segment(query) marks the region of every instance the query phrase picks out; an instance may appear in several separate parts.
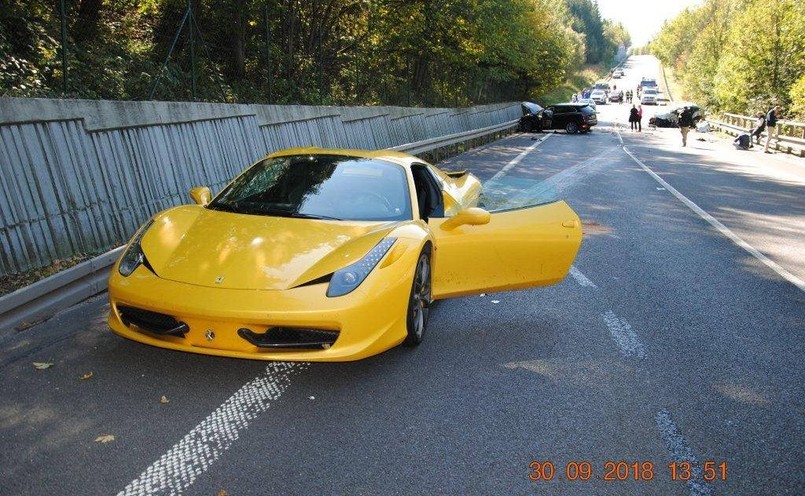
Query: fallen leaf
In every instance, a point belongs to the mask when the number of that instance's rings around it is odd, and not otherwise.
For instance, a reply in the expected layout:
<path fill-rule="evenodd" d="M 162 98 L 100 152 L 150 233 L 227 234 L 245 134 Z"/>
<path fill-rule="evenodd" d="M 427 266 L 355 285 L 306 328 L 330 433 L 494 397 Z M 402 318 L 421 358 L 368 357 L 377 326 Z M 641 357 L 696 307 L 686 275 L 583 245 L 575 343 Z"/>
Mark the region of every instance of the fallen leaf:
<path fill-rule="evenodd" d="M 228 492 L 224 490 L 220 490 L 217 496 L 229 496 L 229 494 Z"/>
<path fill-rule="evenodd" d="M 161 404 L 165 404 L 169 403 L 170 400 L 165 396 L 161 396 L 160 402 Z"/>
<path fill-rule="evenodd" d="M 33 362 L 33 366 L 38 370 L 42 370 L 47 369 L 55 365 L 51 362 Z"/>
<path fill-rule="evenodd" d="M 310 401 L 311 400 L 315 400 L 315 396 L 309 396 Z"/>
<path fill-rule="evenodd" d="M 99 442 L 105 444 L 111 442 L 115 440 L 115 436 L 110 434 L 106 434 L 108 435 L 103 435 L 96 438 L 94 442 Z"/>
<path fill-rule="evenodd" d="M 490 301 L 494 304 L 496 304 L 500 303 L 500 300 L 492 300 Z"/>
<path fill-rule="evenodd" d="M 82 380 L 86 380 L 90 379 L 93 375 L 93 371 L 92 373 L 91 371 L 84 374 L 79 378 Z"/>

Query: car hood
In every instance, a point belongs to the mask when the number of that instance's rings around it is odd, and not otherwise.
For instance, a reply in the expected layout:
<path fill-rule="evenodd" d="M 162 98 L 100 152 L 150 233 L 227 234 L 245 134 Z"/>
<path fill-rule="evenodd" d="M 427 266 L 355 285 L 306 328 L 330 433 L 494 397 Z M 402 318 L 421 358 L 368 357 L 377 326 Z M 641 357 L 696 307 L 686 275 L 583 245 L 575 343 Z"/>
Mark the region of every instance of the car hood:
<path fill-rule="evenodd" d="M 531 102 L 521 102 L 521 109 L 524 116 L 531 115 L 537 115 L 544 110 L 541 106 L 535 103 Z"/>
<path fill-rule="evenodd" d="M 160 278 L 201 286 L 242 289 L 283 290 L 326 276 L 361 258 L 398 223 L 390 222 L 327 221 L 239 214 L 212 210 L 198 206 L 183 206 L 168 210 L 156 216 L 153 224 L 142 238 L 141 245 L 150 266 Z"/>

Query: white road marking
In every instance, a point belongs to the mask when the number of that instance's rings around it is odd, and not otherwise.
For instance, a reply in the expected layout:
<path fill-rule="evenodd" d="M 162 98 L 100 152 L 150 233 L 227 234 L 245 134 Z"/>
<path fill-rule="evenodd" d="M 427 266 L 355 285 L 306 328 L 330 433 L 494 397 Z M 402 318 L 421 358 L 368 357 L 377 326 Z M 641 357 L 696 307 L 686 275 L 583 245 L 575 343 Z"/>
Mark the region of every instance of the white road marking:
<path fill-rule="evenodd" d="M 615 342 L 623 355 L 627 357 L 636 356 L 641 359 L 644 359 L 646 355 L 645 349 L 637 334 L 632 328 L 626 320 L 617 317 L 612 311 L 606 311 L 602 316 Z"/>
<path fill-rule="evenodd" d="M 589 287 L 596 288 L 597 286 L 588 278 L 580 271 L 573 265 L 572 265 L 570 269 L 570 275 L 575 279 L 577 283 L 583 287 Z"/>
<path fill-rule="evenodd" d="M 671 454 L 673 461 L 678 464 L 685 462 L 690 465 L 691 478 L 687 482 L 691 496 L 707 496 L 712 494 L 712 488 L 704 481 L 702 468 L 697 458 L 692 450 L 688 445 L 685 439 L 679 432 L 670 414 L 667 410 L 662 410 L 656 414 L 656 423 L 667 449 Z"/>
<path fill-rule="evenodd" d="M 631 153 L 627 147 L 623 147 L 624 151 L 639 165 L 660 184 L 664 187 L 688 207 L 713 226 L 720 232 L 757 259 L 766 265 L 783 278 L 798 287 L 801 291 L 805 291 L 805 282 L 784 268 L 761 253 L 705 211 L 674 188 L 650 169 L 640 160 Z"/>
<path fill-rule="evenodd" d="M 509 170 L 515 166 L 532 151 L 538 147 L 542 143 L 548 139 L 553 134 L 546 134 L 544 138 L 534 141 L 536 142 L 527 148 L 516 157 L 509 162 L 499 171 L 486 182 L 490 182 L 494 181 L 501 176 L 505 175 Z"/>
<path fill-rule="evenodd" d="M 272 401 L 276 401 L 289 386 L 291 376 L 306 368 L 309 364 L 299 363 L 273 362 L 267 365 L 265 372 L 243 386 L 166 453 L 126 487 L 117 496 L 167 494 L 181 494 L 203 473 L 238 439 L 240 432 L 248 427 L 250 422 L 268 409 Z"/>

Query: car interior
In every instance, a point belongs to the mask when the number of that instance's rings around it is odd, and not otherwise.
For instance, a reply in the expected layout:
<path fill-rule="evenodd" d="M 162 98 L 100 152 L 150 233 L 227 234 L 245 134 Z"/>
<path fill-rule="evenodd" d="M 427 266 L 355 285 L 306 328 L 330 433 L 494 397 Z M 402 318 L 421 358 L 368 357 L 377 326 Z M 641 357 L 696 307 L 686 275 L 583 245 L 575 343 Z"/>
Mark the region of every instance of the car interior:
<path fill-rule="evenodd" d="M 444 202 L 442 190 L 438 182 L 426 165 L 422 164 L 414 164 L 411 168 L 415 186 L 420 219 L 427 222 L 430 217 L 444 217 Z"/>

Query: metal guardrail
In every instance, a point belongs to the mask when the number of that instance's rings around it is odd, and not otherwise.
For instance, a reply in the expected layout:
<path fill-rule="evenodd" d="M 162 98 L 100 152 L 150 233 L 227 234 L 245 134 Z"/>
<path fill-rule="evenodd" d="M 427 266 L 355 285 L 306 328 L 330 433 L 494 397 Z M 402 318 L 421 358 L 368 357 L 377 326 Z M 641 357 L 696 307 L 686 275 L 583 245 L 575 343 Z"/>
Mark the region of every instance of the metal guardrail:
<path fill-rule="evenodd" d="M 407 144 L 396 146 L 389 149 L 399 151 L 403 151 L 413 155 L 418 155 L 453 146 L 459 144 L 508 131 L 518 126 L 519 118 L 505 123 L 491 126 L 475 130 L 458 133 Z"/>
<path fill-rule="evenodd" d="M 24 329 L 53 316 L 59 311 L 74 305 L 92 296 L 106 291 L 109 270 L 119 257 L 124 247 L 119 247 L 11 293 L 0 297 L 0 336 Z M 398 146 L 390 149 L 417 155 L 434 152 L 463 143 L 505 133 L 515 128 L 519 120 L 513 120 L 508 122 L 471 131 L 453 134 Z"/>
<path fill-rule="evenodd" d="M 106 290 L 109 269 L 115 262 L 124 247 L 120 247 L 27 286 L 0 298 L 0 336 L 10 331 L 24 329 L 51 316 L 60 311 Z"/>
<path fill-rule="evenodd" d="M 805 157 L 805 123 L 801 123 L 792 121 L 778 120 L 770 146 L 773 149 L 802 157 Z M 717 120 L 707 119 L 710 124 L 733 136 L 744 133 L 753 128 L 757 119 L 752 117 L 734 114 L 725 113 L 722 120 Z M 802 138 L 792 136 L 793 132 L 801 128 Z M 763 136 L 764 140 L 768 133 L 764 132 Z"/>

